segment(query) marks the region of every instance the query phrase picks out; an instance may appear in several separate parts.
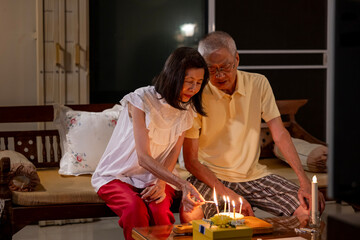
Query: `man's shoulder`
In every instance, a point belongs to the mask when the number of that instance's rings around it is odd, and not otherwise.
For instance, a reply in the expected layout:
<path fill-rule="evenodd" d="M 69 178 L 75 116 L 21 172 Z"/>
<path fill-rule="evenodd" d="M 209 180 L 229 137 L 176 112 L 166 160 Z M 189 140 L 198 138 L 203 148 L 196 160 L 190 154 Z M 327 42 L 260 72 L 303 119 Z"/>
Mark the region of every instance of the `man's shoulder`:
<path fill-rule="evenodd" d="M 203 97 L 206 96 L 213 96 L 214 94 L 215 89 L 216 91 L 215 87 L 211 87 L 209 82 L 204 88 L 203 91 L 202 95 Z"/>
<path fill-rule="evenodd" d="M 267 77 L 266 79 L 265 75 L 257 73 L 242 71 L 243 70 L 238 70 L 238 75 L 242 78 L 248 80 L 267 80 Z"/>
<path fill-rule="evenodd" d="M 269 85 L 269 82 L 267 78 L 263 75 L 258 73 L 254 73 L 242 71 L 238 70 L 238 74 L 239 80 L 240 81 L 244 82 L 242 83 L 247 89 L 253 87 L 257 88 L 262 89 L 268 85 Z M 240 82 L 239 84 L 241 84 Z"/>

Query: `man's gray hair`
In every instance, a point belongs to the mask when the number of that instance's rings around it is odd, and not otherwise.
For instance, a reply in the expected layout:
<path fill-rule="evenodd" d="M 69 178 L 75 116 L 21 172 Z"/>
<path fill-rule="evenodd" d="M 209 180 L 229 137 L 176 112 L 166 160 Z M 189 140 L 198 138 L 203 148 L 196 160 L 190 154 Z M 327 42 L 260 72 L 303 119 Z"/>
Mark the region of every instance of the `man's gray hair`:
<path fill-rule="evenodd" d="M 205 57 L 215 51 L 219 49 L 224 48 L 226 49 L 235 56 L 237 50 L 235 42 L 231 36 L 227 33 L 222 31 L 216 31 L 208 34 L 201 40 L 200 41 L 198 46 L 198 50 L 203 57 Z"/>

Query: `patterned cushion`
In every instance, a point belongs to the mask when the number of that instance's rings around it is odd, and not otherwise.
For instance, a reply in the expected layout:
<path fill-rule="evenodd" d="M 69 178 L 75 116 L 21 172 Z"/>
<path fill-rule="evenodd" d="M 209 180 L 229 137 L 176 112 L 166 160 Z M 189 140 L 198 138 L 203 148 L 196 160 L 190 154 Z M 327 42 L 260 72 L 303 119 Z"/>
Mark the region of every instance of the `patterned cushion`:
<path fill-rule="evenodd" d="M 10 150 L 0 151 L 0 159 L 4 157 L 10 157 L 10 166 L 9 179 L 10 177 L 9 186 L 10 190 L 15 191 L 25 191 L 23 192 L 33 191 L 40 182 L 40 180 L 35 167 L 33 163 L 28 160 L 24 155 L 18 152 Z"/>
<path fill-rule="evenodd" d="M 93 173 L 109 141 L 117 121 L 121 107 L 120 105 L 116 105 L 111 109 L 104 110 L 103 112 L 94 112 L 74 111 L 69 107 L 54 105 L 55 115 L 54 122 L 59 131 L 62 147 L 63 156 L 60 161 L 60 166 L 59 173 L 65 175 L 70 175 L 91 174 Z"/>

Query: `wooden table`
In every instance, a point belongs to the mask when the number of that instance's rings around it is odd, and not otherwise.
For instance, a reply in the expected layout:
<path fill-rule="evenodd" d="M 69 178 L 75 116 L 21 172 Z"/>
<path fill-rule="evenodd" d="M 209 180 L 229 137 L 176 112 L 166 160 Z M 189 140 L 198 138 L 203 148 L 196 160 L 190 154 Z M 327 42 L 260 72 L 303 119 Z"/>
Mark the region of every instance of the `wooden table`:
<path fill-rule="evenodd" d="M 304 233 L 298 234 L 293 230 L 296 228 L 307 227 L 306 222 L 302 223 L 295 217 L 275 217 L 273 218 L 265 218 L 264 220 L 272 224 L 273 224 L 274 232 L 267 234 L 257 234 L 252 237 L 253 240 L 262 239 L 268 239 L 288 237 L 293 237 L 300 236 L 306 239 L 313 240 L 326 240 L 326 231 L 325 224 L 323 221 L 317 233 Z M 163 226 L 156 226 L 137 228 L 132 229 L 132 235 L 134 239 L 139 240 L 164 240 L 168 239 L 181 240 L 193 239 L 191 235 L 176 235 L 172 230 L 174 225 L 167 225 Z"/>

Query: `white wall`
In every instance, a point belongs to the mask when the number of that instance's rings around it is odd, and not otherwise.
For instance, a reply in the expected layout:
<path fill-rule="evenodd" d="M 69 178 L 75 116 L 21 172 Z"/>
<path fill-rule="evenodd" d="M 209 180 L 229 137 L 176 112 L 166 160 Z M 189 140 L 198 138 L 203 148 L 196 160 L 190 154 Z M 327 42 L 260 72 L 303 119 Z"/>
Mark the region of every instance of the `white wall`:
<path fill-rule="evenodd" d="M 36 0 L 0 0 L 0 106 L 33 105 L 37 105 L 36 58 Z"/>

